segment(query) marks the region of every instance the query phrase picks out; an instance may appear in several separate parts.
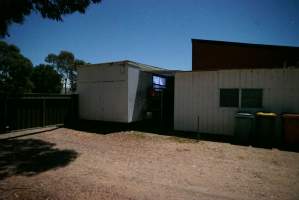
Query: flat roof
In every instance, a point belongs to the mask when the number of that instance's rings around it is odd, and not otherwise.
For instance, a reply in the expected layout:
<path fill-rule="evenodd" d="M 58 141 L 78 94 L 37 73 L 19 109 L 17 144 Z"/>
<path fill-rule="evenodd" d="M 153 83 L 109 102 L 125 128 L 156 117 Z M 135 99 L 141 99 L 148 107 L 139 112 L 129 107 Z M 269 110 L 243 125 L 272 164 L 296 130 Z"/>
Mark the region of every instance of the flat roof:
<path fill-rule="evenodd" d="M 149 72 L 156 71 L 170 71 L 170 70 L 158 67 L 137 62 L 129 60 L 122 60 L 120 61 L 116 61 L 108 62 L 93 64 L 89 64 L 78 66 L 81 67 L 85 67 L 97 65 L 117 64 L 122 65 L 126 65 L 126 64 L 139 69 L 142 71 L 151 71 Z"/>
<path fill-rule="evenodd" d="M 194 42 L 207 43 L 211 44 L 228 45 L 236 46 L 253 47 L 258 47 L 275 48 L 286 48 L 295 49 L 299 49 L 299 46 L 295 46 L 277 45 L 264 44 L 250 43 L 233 42 L 229 41 L 214 40 L 198 39 L 193 39 L 193 38 L 191 39 L 192 43 Z"/>

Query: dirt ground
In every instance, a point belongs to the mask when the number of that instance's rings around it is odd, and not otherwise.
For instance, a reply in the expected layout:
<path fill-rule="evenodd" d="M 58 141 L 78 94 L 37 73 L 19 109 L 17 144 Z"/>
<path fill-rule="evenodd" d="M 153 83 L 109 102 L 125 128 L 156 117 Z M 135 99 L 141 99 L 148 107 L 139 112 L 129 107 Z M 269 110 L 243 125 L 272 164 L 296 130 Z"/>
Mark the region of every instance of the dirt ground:
<path fill-rule="evenodd" d="M 276 149 L 265 149 L 234 145 L 227 143 L 192 140 L 132 131 L 111 133 L 105 135 L 76 131 L 69 129 L 62 128 L 44 132 L 33 135 L 0 141 L 0 199 L 129 199 L 245 199 L 299 199 L 299 153 L 283 151 Z"/>

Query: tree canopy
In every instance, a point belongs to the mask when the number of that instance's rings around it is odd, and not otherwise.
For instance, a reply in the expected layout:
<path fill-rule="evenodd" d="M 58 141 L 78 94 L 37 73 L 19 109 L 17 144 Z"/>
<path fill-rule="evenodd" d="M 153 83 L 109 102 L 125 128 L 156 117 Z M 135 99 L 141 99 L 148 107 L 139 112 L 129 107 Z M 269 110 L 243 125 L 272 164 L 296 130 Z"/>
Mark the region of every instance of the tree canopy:
<path fill-rule="evenodd" d="M 31 77 L 31 79 L 33 83 L 33 87 L 32 92 L 37 93 L 60 93 L 62 88 L 61 76 L 55 71 L 51 65 L 50 65 L 41 64 L 34 67 L 33 70 Z"/>
<path fill-rule="evenodd" d="M 61 76 L 64 82 L 65 88 L 69 87 L 70 91 L 73 92 L 76 90 L 77 67 L 77 66 L 85 64 L 86 63 L 82 60 L 76 59 L 73 53 L 66 51 L 62 51 L 57 55 L 52 53 L 47 56 L 45 60 L 48 63 L 52 65 Z"/>
<path fill-rule="evenodd" d="M 25 57 L 21 54 L 19 48 L 14 45 L 10 45 L 4 42 L 5 41 L 0 41 L 0 93 L 12 93 L 16 94 L 20 93 L 31 92 L 32 87 L 32 83 L 30 79 L 33 67 L 31 61 Z"/>
<path fill-rule="evenodd" d="M 29 59 L 23 56 L 18 48 L 14 45 L 10 45 L 3 41 L 0 41 L 0 93 L 11 94 L 18 94 L 34 92 L 35 93 L 60 93 L 62 88 L 62 83 L 65 83 L 65 91 L 69 90 L 72 92 L 76 91 L 77 67 L 86 63 L 82 60 L 76 59 L 72 52 L 62 51 L 58 54 L 49 54 L 44 60 L 49 64 L 41 64 L 35 67 L 34 67 Z"/>
<path fill-rule="evenodd" d="M 46 18 L 58 21 L 62 21 L 62 16 L 73 13 L 77 11 L 81 13 L 85 13 L 86 8 L 92 3 L 100 3 L 102 0 L 0 0 L 0 37 L 4 37 L 8 35 L 8 26 L 14 23 L 21 23 L 24 21 L 24 17 L 31 14 L 32 10 L 33 11 L 39 12 L 43 18 Z"/>

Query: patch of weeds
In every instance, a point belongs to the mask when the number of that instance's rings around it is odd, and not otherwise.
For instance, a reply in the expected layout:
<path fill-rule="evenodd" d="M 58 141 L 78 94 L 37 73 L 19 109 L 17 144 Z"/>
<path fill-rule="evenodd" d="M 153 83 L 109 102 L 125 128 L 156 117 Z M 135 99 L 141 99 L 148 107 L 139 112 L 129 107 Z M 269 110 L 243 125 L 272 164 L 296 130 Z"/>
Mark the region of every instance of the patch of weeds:
<path fill-rule="evenodd" d="M 238 159 L 242 160 L 245 160 L 245 157 L 240 155 L 239 154 Z"/>
<path fill-rule="evenodd" d="M 278 161 L 274 160 L 272 160 L 271 163 L 277 166 L 280 166 L 280 163 Z"/>
<path fill-rule="evenodd" d="M 129 132 L 129 135 L 132 135 L 136 137 L 136 138 L 145 139 L 149 136 L 146 135 L 146 133 L 138 132 L 132 131 L 134 132 Z"/>
<path fill-rule="evenodd" d="M 182 143 L 195 143 L 199 142 L 198 140 L 189 138 L 185 138 L 176 136 L 172 136 L 158 135 L 153 134 L 149 133 L 139 132 L 134 131 L 130 131 L 129 133 L 128 131 L 128 134 L 136 137 L 136 138 L 145 139 L 151 137 L 157 137 L 161 139 L 175 141 L 173 142 Z"/>
<path fill-rule="evenodd" d="M 174 136 L 170 136 L 165 138 L 166 139 L 167 139 L 171 140 L 175 142 L 182 143 L 196 143 L 199 141 L 195 139 L 183 138 Z"/>
<path fill-rule="evenodd" d="M 256 178 L 261 179 L 263 178 L 260 172 L 253 172 L 253 176 Z"/>
<path fill-rule="evenodd" d="M 191 150 L 186 148 L 180 149 L 181 148 L 176 148 L 176 151 L 180 152 L 189 151 Z"/>

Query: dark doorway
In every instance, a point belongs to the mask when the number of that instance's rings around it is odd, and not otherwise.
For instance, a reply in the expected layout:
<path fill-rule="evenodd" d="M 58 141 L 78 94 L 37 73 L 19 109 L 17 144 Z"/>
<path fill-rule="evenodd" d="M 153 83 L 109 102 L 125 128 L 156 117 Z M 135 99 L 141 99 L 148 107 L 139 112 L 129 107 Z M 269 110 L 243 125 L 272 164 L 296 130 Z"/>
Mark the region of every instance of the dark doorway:
<path fill-rule="evenodd" d="M 156 126 L 158 126 L 162 128 L 172 129 L 173 127 L 174 109 L 174 77 L 170 76 L 153 75 L 153 85 L 149 93 L 149 107 L 148 111 L 153 114 L 152 115 L 152 123 Z M 155 77 L 159 77 L 155 79 Z"/>

